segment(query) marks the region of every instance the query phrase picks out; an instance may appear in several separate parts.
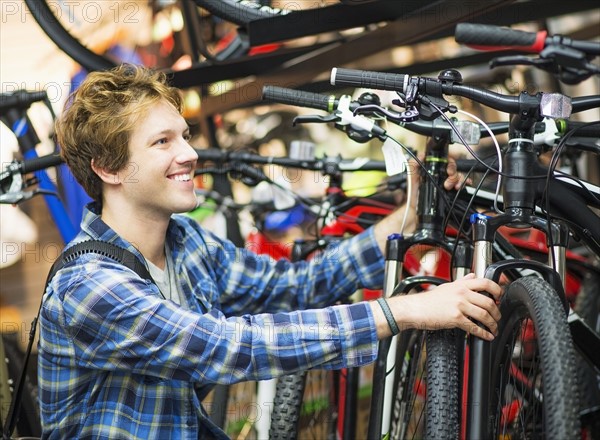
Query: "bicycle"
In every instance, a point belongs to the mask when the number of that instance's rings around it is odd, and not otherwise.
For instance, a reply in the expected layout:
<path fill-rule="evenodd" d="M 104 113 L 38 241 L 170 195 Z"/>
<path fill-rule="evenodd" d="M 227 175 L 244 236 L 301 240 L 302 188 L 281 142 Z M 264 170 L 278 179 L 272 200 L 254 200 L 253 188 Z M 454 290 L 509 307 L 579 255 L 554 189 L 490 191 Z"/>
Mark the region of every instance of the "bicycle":
<path fill-rule="evenodd" d="M 35 92 L 24 90 L 0 94 L 0 121 L 13 131 L 17 139 L 20 155 L 24 160 L 13 159 L 0 174 L 0 203 L 17 205 L 37 195 L 42 195 L 52 219 L 64 243 L 70 241 L 79 230 L 74 226 L 68 213 L 66 204 L 60 199 L 58 186 L 46 172 L 49 167 L 58 167 L 63 163 L 57 153 L 39 157 L 35 147 L 41 142 L 36 131 L 28 116 L 28 111 L 32 104 L 39 102 L 44 103 L 54 120 L 54 115 L 51 104 L 45 91 Z M 22 435 L 40 435 L 41 431 L 38 406 L 36 400 L 37 390 L 35 384 L 28 376 L 27 366 L 33 342 L 30 335 L 30 344 L 25 354 L 19 344 L 20 338 L 13 334 L 3 334 L 1 340 L 6 356 L 1 359 L 8 364 L 7 375 L 2 377 L 11 382 L 11 396 L 2 396 L 10 400 L 10 404 L 6 402 L 8 410 L 6 420 L 2 420 L 0 426 L 3 436 L 9 436 L 15 428 Z M 26 190 L 31 186 L 35 186 L 34 190 Z"/>
<path fill-rule="evenodd" d="M 310 430 L 306 431 L 298 430 L 302 426 L 312 426 L 316 429 L 321 429 L 323 423 L 329 423 L 330 427 L 335 427 L 336 409 L 338 405 L 335 399 L 330 400 L 329 408 L 321 418 L 313 422 L 298 423 L 301 404 L 311 405 L 303 394 L 305 380 L 304 375 L 289 377 L 283 378 L 281 382 L 282 386 L 277 388 L 281 397 L 276 398 L 274 427 L 271 431 L 271 438 L 286 437 L 298 435 L 302 432 L 306 435 L 315 435 L 310 438 L 321 438 L 328 432 L 333 435 L 332 431 Z M 345 208 L 340 218 L 342 224 L 326 226 L 322 232 L 331 231 L 340 236 L 344 230 L 355 233 L 364 228 L 353 221 L 359 212 L 365 211 L 360 205 L 355 206 L 349 205 L 345 198 L 339 191 L 339 182 L 333 181 L 334 185 L 330 190 L 330 201 L 333 207 L 338 206 L 341 200 Z M 315 161 L 303 163 L 286 158 L 282 159 L 257 157 L 247 153 L 230 153 L 214 152 L 219 157 L 230 157 L 235 163 L 236 159 L 245 163 L 271 163 L 284 164 L 288 166 L 315 169 Z M 349 426 L 342 428 L 340 424 L 356 421 L 356 415 L 355 402 L 346 406 L 339 405 L 338 435 L 344 435 L 346 439 L 356 434 L 356 428 Z M 324 173 L 333 175 L 339 181 L 340 160 L 328 159 L 317 163 L 324 163 L 325 167 L 318 165 L 318 169 L 325 168 Z M 314 245 L 308 243 L 308 251 L 299 250 L 301 258 L 316 248 L 323 246 L 326 241 L 322 240 Z M 355 391 L 345 392 L 342 381 L 340 385 L 340 395 L 350 398 L 354 397 Z M 386 208 L 383 206 L 374 206 L 377 210 L 371 212 L 381 214 L 389 212 L 391 205 Z M 242 170 L 239 166 L 234 165 L 224 169 L 231 169 Z M 285 422 L 283 424 L 278 413 L 283 414 Z M 200 151 L 201 157 L 211 153 Z M 377 166 L 382 169 L 383 164 Z M 347 211 L 348 206 L 353 208 Z M 386 211 L 380 211 L 383 207 Z M 343 371 L 341 377 L 345 377 Z M 348 169 L 347 165 L 344 169 Z"/>
<path fill-rule="evenodd" d="M 58 46 L 88 71 L 108 69 L 116 65 L 115 54 L 111 49 L 125 39 L 123 34 L 130 33 L 133 25 L 137 26 L 136 37 L 139 42 L 133 50 L 119 49 L 128 53 L 126 60 L 172 71 L 174 84 L 181 88 L 200 85 L 263 72 L 316 49 L 309 45 L 299 48 L 284 48 L 280 42 L 302 37 L 395 19 L 406 12 L 384 5 L 336 4 L 304 9 L 293 3 L 290 9 L 270 7 L 256 2 L 234 0 L 214 1 L 208 0 L 161 2 L 146 7 L 138 3 L 117 1 L 102 5 L 57 4 L 45 1 L 27 1 L 27 5 L 34 18 L 46 33 Z M 98 30 L 108 35 L 108 41 L 95 49 L 90 38 Z M 150 31 L 161 26 L 166 28 L 161 39 L 153 40 Z M 226 30 L 223 38 L 216 36 L 225 21 L 239 29 Z M 337 20 L 315 20 L 315 15 L 337 17 Z M 230 59 L 234 61 L 226 70 L 219 64 Z M 139 32 L 140 23 L 148 28 L 145 32 Z M 255 56 L 253 60 L 243 59 L 247 56 Z M 340 41 L 340 35 L 333 40 Z"/>
<path fill-rule="evenodd" d="M 548 99 L 560 99 L 566 106 L 568 98 L 539 93 L 532 96 L 523 91 L 519 97 L 501 95 L 487 90 L 462 85 L 458 72 L 444 72 L 437 79 L 343 69 L 333 69 L 332 83 L 355 87 L 393 90 L 403 93 L 417 101 L 443 100 L 442 94 L 462 96 L 512 114 L 509 146 L 502 156 L 508 168 L 495 170 L 504 179 L 503 198 L 506 212 L 495 217 L 473 216 L 475 251 L 474 268 L 476 275 L 497 279 L 505 269 L 518 267 L 533 270 L 543 277 L 525 277 L 510 284 L 501 305 L 504 317 L 499 336 L 491 345 L 470 336 L 468 345 L 469 349 L 468 373 L 463 380 L 468 390 L 465 395 L 468 399 L 466 416 L 463 420 L 464 434 L 470 438 L 483 438 L 497 435 L 498 423 L 508 421 L 501 418 L 502 409 L 516 402 L 511 412 L 523 417 L 525 408 L 548 414 L 542 421 L 545 425 L 545 433 L 554 439 L 577 436 L 579 417 L 573 379 L 576 377 L 571 342 L 566 316 L 568 310 L 561 279 L 564 279 L 564 255 L 567 238 L 567 228 L 551 218 L 535 215 L 535 208 L 541 196 L 546 195 L 546 201 L 540 205 L 548 211 L 570 197 L 569 209 L 576 210 L 578 214 L 561 212 L 561 217 L 569 220 L 569 227 L 598 254 L 599 219 L 587 208 L 586 203 L 557 179 L 550 179 L 550 173 L 537 164 L 537 155 L 533 143 L 533 126 L 548 110 Z M 529 225 L 548 233 L 551 268 L 535 262 L 523 260 L 492 263 L 491 248 L 495 233 L 500 225 L 524 226 Z M 533 317 L 533 323 L 536 330 L 536 348 L 540 347 L 540 354 L 544 367 L 541 373 L 546 386 L 539 388 L 538 375 L 532 380 L 521 374 L 517 383 L 505 383 L 506 379 L 516 379 L 520 372 L 529 371 L 522 366 L 510 374 L 506 368 L 511 365 L 512 348 L 517 342 L 515 334 L 519 333 L 522 320 Z M 572 99 L 573 112 L 597 107 L 600 102 L 599 96 Z M 530 405 L 504 399 L 503 393 L 512 389 L 521 391 L 520 399 L 530 399 Z M 554 328 L 549 342 L 546 328 L 549 324 Z M 569 117 L 570 111 L 565 114 L 545 114 L 554 117 Z M 578 349 L 586 350 L 577 337 L 575 341 Z M 504 344 L 511 348 L 505 352 L 498 350 Z M 594 206 L 598 201 L 593 195 L 589 201 Z M 543 402 L 537 401 L 543 388 Z M 549 414 L 561 414 L 561 418 L 553 418 Z M 449 110 L 447 105 L 438 111 Z M 544 291 L 552 293 L 544 296 Z"/>
<path fill-rule="evenodd" d="M 349 71 L 348 76 L 344 77 L 345 85 L 356 87 L 367 87 L 380 89 L 383 88 L 389 90 L 403 90 L 407 86 L 406 82 L 402 87 L 402 82 L 409 76 L 386 76 L 373 72 L 367 72 L 363 74 L 359 72 L 343 70 L 344 74 Z M 299 99 L 300 95 L 294 91 L 294 100 L 296 104 L 305 105 L 309 107 L 323 109 L 331 111 L 334 106 L 334 101 L 327 97 L 311 97 L 304 102 Z M 441 77 L 439 81 L 440 85 L 431 85 L 432 90 L 437 86 L 439 94 L 443 88 L 443 84 L 451 78 L 445 77 Z M 474 95 L 470 94 L 466 95 L 475 99 L 483 99 L 484 94 L 481 92 Z M 589 106 L 590 102 L 582 104 L 582 107 Z M 440 98 L 442 97 L 435 93 L 434 98 Z M 337 72 L 331 76 L 337 78 Z M 368 127 L 363 122 L 362 128 Z M 448 72 L 445 74 L 449 75 L 454 72 Z M 449 86 L 444 92 L 448 93 Z M 498 99 L 498 94 L 493 96 Z M 376 134 L 381 136 L 381 131 Z M 505 105 L 507 100 L 503 100 Z M 288 103 L 294 103 L 289 100 Z M 430 103 L 431 99 L 427 98 Z M 460 92 L 464 92 L 462 88 Z M 288 94 L 288 98 L 292 95 Z"/>
<path fill-rule="evenodd" d="M 545 30 L 534 33 L 488 25 L 476 24 L 459 24 L 456 29 L 455 36 L 456 41 L 482 51 L 494 51 L 499 49 L 499 45 L 519 52 L 534 53 L 537 57 L 520 55 L 496 57 L 490 61 L 490 68 L 505 65 L 529 65 L 549 73 L 565 84 L 577 84 L 600 73 L 600 67 L 591 63 L 600 51 L 597 44 L 592 42 L 574 40 L 561 35 L 549 35 Z M 587 429 L 587 435 L 594 439 L 600 434 L 600 423 L 598 417 L 598 408 L 600 404 L 600 384 L 597 373 L 597 359 L 595 372 L 584 360 L 578 358 L 578 366 L 581 372 L 579 387 L 582 404 L 582 413 L 581 418 L 583 427 Z M 574 303 L 574 312 L 594 330 L 599 333 L 598 319 L 600 315 L 599 301 L 600 297 L 590 285 L 598 282 L 600 276 L 592 271 L 584 279 L 584 283 Z M 598 149 L 593 147 L 589 151 L 598 153 Z M 567 278 L 566 288 L 569 295 Z"/>
<path fill-rule="evenodd" d="M 34 92 L 20 90 L 9 93 L 1 93 L 0 98 L 0 121 L 13 130 L 17 138 L 21 155 L 25 159 L 35 159 L 38 155 L 35 148 L 41 142 L 27 114 L 28 109 L 34 102 L 44 102 L 54 120 L 54 115 L 51 104 L 45 91 Z M 65 206 L 58 197 L 58 188 L 45 171 L 45 167 L 37 168 L 35 177 L 38 187 L 35 193 L 20 193 L 22 182 L 19 172 L 12 173 L 15 179 L 11 183 L 15 188 L 7 191 L 13 198 L 12 203 L 17 203 L 31 197 L 35 194 L 43 194 L 48 208 L 64 242 L 70 241 L 77 233 L 79 227 L 73 225 L 66 211 Z M 7 198 L 6 194 L 4 203 L 11 203 Z M 16 171 L 20 171 L 18 166 Z"/>

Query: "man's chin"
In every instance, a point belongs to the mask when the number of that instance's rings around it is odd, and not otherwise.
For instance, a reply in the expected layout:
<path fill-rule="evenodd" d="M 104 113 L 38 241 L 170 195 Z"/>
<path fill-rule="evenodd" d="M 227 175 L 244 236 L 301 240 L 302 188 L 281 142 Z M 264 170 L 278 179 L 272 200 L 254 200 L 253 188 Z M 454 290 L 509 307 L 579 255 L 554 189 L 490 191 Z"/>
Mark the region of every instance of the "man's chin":
<path fill-rule="evenodd" d="M 192 204 L 192 202 L 191 202 L 187 204 L 183 204 L 179 206 L 174 209 L 173 213 L 178 214 L 183 214 L 191 211 L 195 209 L 198 205 L 197 201 L 195 199 Z"/>

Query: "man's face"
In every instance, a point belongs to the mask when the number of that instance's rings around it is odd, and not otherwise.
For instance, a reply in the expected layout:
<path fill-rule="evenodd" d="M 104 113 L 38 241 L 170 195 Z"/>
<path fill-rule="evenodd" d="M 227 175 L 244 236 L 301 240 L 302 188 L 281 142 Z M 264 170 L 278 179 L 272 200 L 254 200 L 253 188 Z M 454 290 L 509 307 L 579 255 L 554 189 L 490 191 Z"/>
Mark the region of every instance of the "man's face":
<path fill-rule="evenodd" d="M 118 173 L 126 199 L 141 214 L 150 218 L 165 218 L 174 213 L 189 211 L 196 206 L 196 197 L 194 193 L 193 175 L 198 157 L 195 151 L 189 144 L 189 130 L 185 120 L 172 105 L 163 100 L 149 109 L 146 115 L 139 120 L 131 136 L 129 145 L 130 161 L 127 167 Z"/>

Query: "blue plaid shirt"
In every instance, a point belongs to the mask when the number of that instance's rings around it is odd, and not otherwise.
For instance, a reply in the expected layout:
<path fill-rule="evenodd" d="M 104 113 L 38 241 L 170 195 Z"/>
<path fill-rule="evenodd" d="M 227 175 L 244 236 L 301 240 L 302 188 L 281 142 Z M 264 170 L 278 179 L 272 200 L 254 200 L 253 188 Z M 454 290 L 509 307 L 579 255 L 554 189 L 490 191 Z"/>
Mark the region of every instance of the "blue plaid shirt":
<path fill-rule="evenodd" d="M 252 380 L 261 380 L 315 367 L 333 369 L 362 365 L 374 361 L 377 350 L 376 332 L 370 308 L 364 303 L 326 307 L 361 287 L 378 288 L 383 282 L 383 259 L 371 230 L 331 248 L 313 262 L 291 263 L 253 254 L 215 236 L 184 216 L 173 215 L 167 236 L 180 286 L 191 308 L 185 309 L 162 297 L 156 285 L 142 279 L 122 265 L 94 254 L 85 254 L 78 262 L 59 271 L 45 293 L 41 312 L 38 373 L 43 432 L 43 438 L 169 439 L 228 438 L 209 419 L 200 402 L 198 387 Z M 132 244 L 125 241 L 106 225 L 91 204 L 85 211 L 80 235 L 74 240 L 97 239 L 115 243 L 142 257 Z"/>

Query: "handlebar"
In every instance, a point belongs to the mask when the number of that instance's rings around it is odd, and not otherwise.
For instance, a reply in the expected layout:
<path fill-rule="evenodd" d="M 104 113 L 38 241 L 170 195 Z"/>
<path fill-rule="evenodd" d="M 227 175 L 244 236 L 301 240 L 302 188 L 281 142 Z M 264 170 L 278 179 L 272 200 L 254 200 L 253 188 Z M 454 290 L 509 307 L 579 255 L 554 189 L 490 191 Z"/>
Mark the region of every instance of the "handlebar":
<path fill-rule="evenodd" d="M 265 86 L 263 90 L 263 98 L 287 104 L 323 110 L 332 112 L 338 107 L 340 100 L 333 95 L 326 95 L 310 92 L 272 86 Z M 454 130 L 448 123 L 438 118 L 432 121 L 415 120 L 404 122 L 400 119 L 394 119 L 394 116 L 402 114 L 391 112 L 377 105 L 366 105 L 362 104 L 358 101 L 350 101 L 349 108 L 356 113 L 362 114 L 364 110 L 371 113 L 381 113 L 387 117 L 390 121 L 397 123 L 401 126 L 415 133 L 430 136 L 434 133 L 444 131 L 454 134 Z M 477 143 L 480 138 L 490 136 L 486 128 L 478 124 L 470 123 L 468 130 L 476 130 L 476 141 L 472 143 Z M 510 125 L 506 122 L 501 122 L 499 123 L 489 124 L 493 134 L 507 133 Z"/>
<path fill-rule="evenodd" d="M 56 166 L 60 165 L 64 162 L 62 158 L 59 153 L 53 153 L 48 155 L 26 160 L 20 162 L 21 166 L 21 173 L 26 174 Z"/>
<path fill-rule="evenodd" d="M 398 124 L 401 126 L 415 133 L 427 136 L 431 136 L 438 131 L 444 130 L 453 133 L 454 131 L 450 124 L 441 118 L 438 118 L 432 121 L 424 121 L 420 120 Z M 509 129 L 509 122 L 497 122 L 488 124 L 488 126 L 494 135 L 507 133 Z M 489 137 L 490 135 L 484 126 L 474 123 L 469 123 L 469 128 L 476 126 L 479 132 L 478 137 Z M 460 125 L 460 121 L 456 121 L 454 125 Z"/>
<path fill-rule="evenodd" d="M 348 159 L 343 159 L 339 157 L 326 157 L 321 159 L 307 160 L 294 159 L 287 157 L 281 157 L 265 156 L 244 152 L 234 152 L 214 148 L 196 149 L 200 161 L 211 161 L 216 163 L 233 162 L 240 162 L 250 164 L 272 164 L 290 168 L 327 172 L 334 168 L 340 171 L 385 171 L 385 163 L 382 161 L 372 160 L 364 158 Z"/>
<path fill-rule="evenodd" d="M 572 130 L 575 130 L 574 136 L 581 137 L 600 138 L 600 121 L 594 124 L 577 121 L 562 120 L 558 120 L 557 125 L 561 133 L 567 133 Z"/>
<path fill-rule="evenodd" d="M 285 104 L 321 110 L 331 112 L 338 108 L 339 100 L 333 95 L 326 95 L 299 90 L 274 86 L 265 86 L 263 89 L 263 99 L 280 103 Z"/>
<path fill-rule="evenodd" d="M 336 128 L 346 132 L 350 138 L 358 142 L 366 142 L 374 136 L 384 140 L 387 132 L 377 125 L 374 120 L 354 113 L 358 107 L 372 105 L 378 106 L 380 102 L 379 97 L 372 93 L 365 93 L 355 101 L 347 94 L 337 98 L 333 95 L 325 95 L 304 91 L 273 86 L 264 86 L 263 91 L 263 99 L 285 104 L 328 111 L 329 115 L 325 116 L 299 116 L 294 119 L 294 123 L 301 122 L 310 122 L 335 123 Z M 398 115 L 402 120 L 413 120 L 419 114 L 413 111 L 408 111 Z"/>
<path fill-rule="evenodd" d="M 422 94 L 437 96 L 442 96 L 442 94 L 464 96 L 503 112 L 510 113 L 518 110 L 519 101 L 518 97 L 501 94 L 487 90 L 463 85 L 452 81 L 441 81 L 437 79 L 424 77 L 411 77 L 411 75 L 341 68 L 332 68 L 330 80 L 331 85 L 378 89 L 406 93 L 411 85 Z"/>
<path fill-rule="evenodd" d="M 521 55 L 511 55 L 496 57 L 490 61 L 490 67 L 513 65 L 529 65 L 548 72 L 554 75 L 562 82 L 568 84 L 577 84 L 594 75 L 600 74 L 600 67 L 590 62 L 594 57 L 600 54 L 600 43 L 588 41 L 575 40 L 559 35 L 548 36 L 547 31 L 529 32 L 491 25 L 463 23 L 457 25 L 455 32 L 455 40 L 478 50 L 490 51 L 511 50 L 522 52 L 537 53 L 538 57 L 533 57 Z"/>
<path fill-rule="evenodd" d="M 8 110 L 15 107 L 28 109 L 34 102 L 44 101 L 47 99 L 47 95 L 46 91 L 37 91 L 31 92 L 24 90 L 20 90 L 10 93 L 0 93 L 0 115 L 2 115 Z"/>
<path fill-rule="evenodd" d="M 14 174 L 26 174 L 38 171 L 60 165 L 64 162 L 59 153 L 53 153 L 48 155 L 20 161 L 16 160 L 10 163 L 5 171 L 0 172 L 0 184 L 3 184 L 7 180 L 11 179 Z"/>
<path fill-rule="evenodd" d="M 579 50 L 589 55 L 600 55 L 600 44 L 594 42 L 575 40 L 560 35 L 548 36 L 547 31 L 543 30 L 536 32 L 530 32 L 492 25 L 465 23 L 461 23 L 456 25 L 455 34 L 455 38 L 456 42 L 467 45 L 478 50 L 495 51 L 500 50 L 514 50 L 535 53 L 539 53 L 545 48 L 552 45 L 558 45 L 570 47 L 574 49 Z"/>
<path fill-rule="evenodd" d="M 518 96 L 506 95 L 482 88 L 462 84 L 460 75 L 457 71 L 449 70 L 442 72 L 438 78 L 414 77 L 404 74 L 399 74 L 340 68 L 333 68 L 331 74 L 331 84 L 337 86 L 341 85 L 359 88 L 366 88 L 395 91 L 402 93 L 412 92 L 427 96 L 441 97 L 445 95 L 452 95 L 461 96 L 480 103 L 502 112 L 518 114 L 523 106 L 538 107 L 541 111 L 542 116 L 566 118 L 573 112 L 579 112 L 600 106 L 600 96 L 596 95 L 573 98 L 554 93 L 539 93 L 535 95 L 530 95 L 524 92 Z"/>

